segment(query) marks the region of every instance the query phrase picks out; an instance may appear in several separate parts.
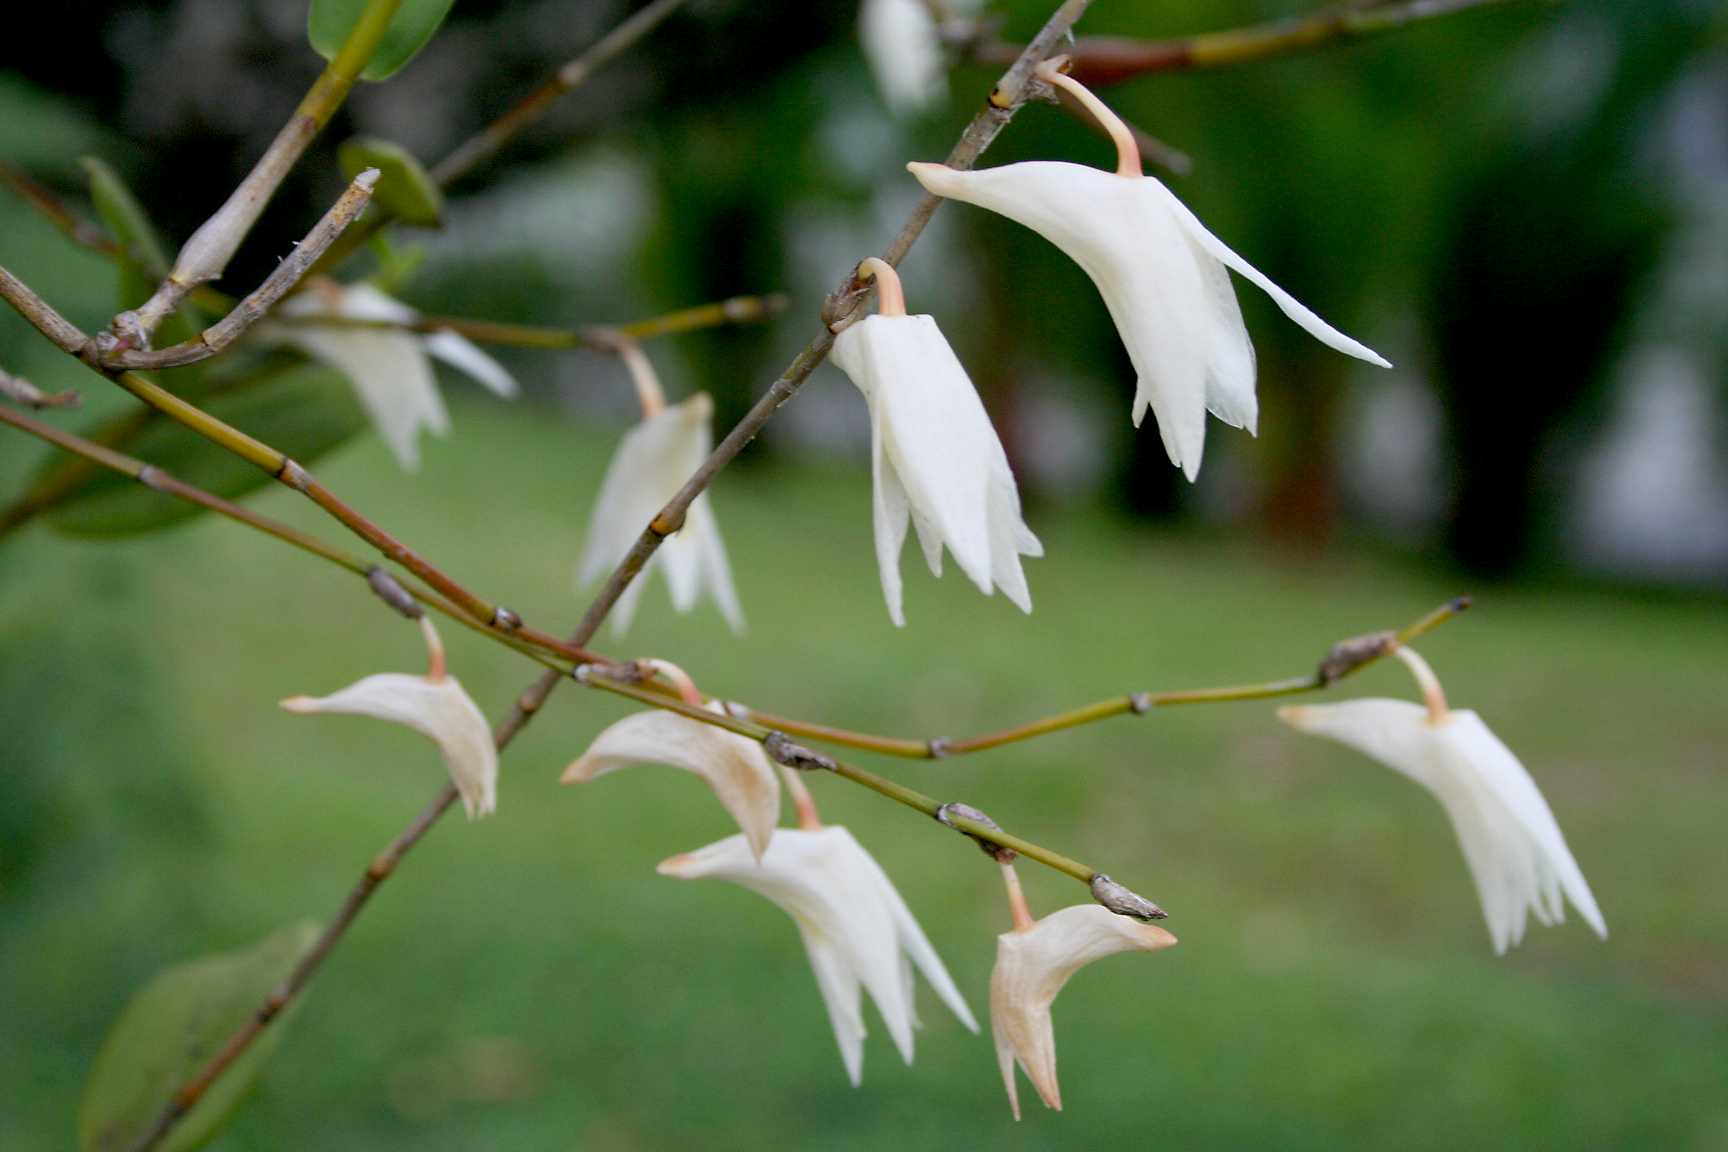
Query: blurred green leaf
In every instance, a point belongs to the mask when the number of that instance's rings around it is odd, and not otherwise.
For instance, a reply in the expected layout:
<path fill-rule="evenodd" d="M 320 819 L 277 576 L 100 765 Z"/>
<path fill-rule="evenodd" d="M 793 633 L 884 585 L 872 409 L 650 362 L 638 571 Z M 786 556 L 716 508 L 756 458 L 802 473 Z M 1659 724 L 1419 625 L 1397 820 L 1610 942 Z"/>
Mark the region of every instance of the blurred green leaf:
<path fill-rule="evenodd" d="M 350 181 L 367 168 L 379 168 L 380 176 L 371 202 L 381 210 L 406 224 L 430 227 L 441 225 L 444 202 L 442 193 L 420 162 L 402 146 L 391 141 L 373 137 L 355 137 L 343 142 L 338 151 L 339 164 Z"/>
<path fill-rule="evenodd" d="M 356 435 L 367 423 L 346 379 L 327 369 L 303 365 L 261 388 L 213 400 L 204 407 L 212 414 L 270 444 L 301 463 L 309 463 Z M 96 473 L 50 515 L 49 523 L 66 534 L 89 536 L 129 535 L 159 530 L 195 516 L 202 510 L 196 505 L 156 491 L 116 472 Z M 126 452 L 160 467 L 188 483 L 228 499 L 237 499 L 271 482 L 267 474 L 178 424 L 158 420 L 124 445 Z"/>
<path fill-rule="evenodd" d="M 181 1084 L 201 1067 L 289 973 L 318 935 L 319 925 L 303 921 L 280 931 L 251 948 L 197 959 L 160 972 L 130 999 L 102 1044 L 80 1102 L 76 1125 L 78 1152 L 112 1152 L 130 1145 L 149 1125 Z M 161 1152 L 190 1152 L 216 1133 L 257 1077 L 279 1040 L 285 1020 L 280 1018 L 221 1074 L 160 1147 Z"/>
<path fill-rule="evenodd" d="M 120 277 L 119 292 L 121 308 L 133 308 L 147 300 L 168 270 L 168 257 L 158 234 L 141 205 L 111 166 L 95 156 L 84 156 L 79 161 L 89 178 L 91 199 L 102 220 L 122 249 L 117 261 Z"/>
<path fill-rule="evenodd" d="M 362 79 L 374 81 L 385 79 L 406 64 L 416 55 L 445 19 L 454 0 L 403 0 L 372 57 L 360 74 Z M 308 31 L 312 47 L 327 59 L 333 59 L 358 22 L 368 0 L 313 0 L 308 20 Z"/>

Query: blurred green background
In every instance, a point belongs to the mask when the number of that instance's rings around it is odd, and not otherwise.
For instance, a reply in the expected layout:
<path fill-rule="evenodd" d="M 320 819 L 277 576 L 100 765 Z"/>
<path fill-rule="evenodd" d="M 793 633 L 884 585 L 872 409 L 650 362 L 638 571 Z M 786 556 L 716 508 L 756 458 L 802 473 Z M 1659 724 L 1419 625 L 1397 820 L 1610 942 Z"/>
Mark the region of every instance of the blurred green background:
<path fill-rule="evenodd" d="M 779 713 L 900 736 L 969 735 L 1118 693 L 1300 675 L 1338 638 L 1408 622 L 1461 591 L 1480 605 L 1422 645 L 1458 706 L 1478 709 L 1541 783 L 1612 928 L 1605 944 L 1573 920 L 1495 959 L 1453 834 L 1430 796 L 1360 756 L 1288 732 L 1262 703 L 1166 710 L 941 764 L 856 760 L 1104 869 L 1167 907 L 1180 948 L 1107 960 L 1079 974 L 1055 1006 L 1065 1111 L 1009 1120 L 989 1040 L 965 1033 L 929 995 L 914 1068 L 873 1033 L 861 1090 L 848 1087 L 794 928 L 780 911 L 740 888 L 656 877 L 653 863 L 727 834 L 725 814 L 689 775 L 649 767 L 560 791 L 556 774 L 622 706 L 564 689 L 508 754 L 497 817 L 434 830 L 339 949 L 220 1149 L 1084 1148 L 1088 1147 L 1728 1149 L 1728 718 L 1720 439 L 1724 70 L 1714 5 L 1645 3 L 1493 4 L 1376 40 L 1231 72 L 1137 79 L 1108 98 L 1194 160 L 1177 189 L 1224 239 L 1305 301 L 1400 364 L 1397 374 L 1360 375 L 1242 290 L 1262 366 L 1263 437 L 1214 436 L 1200 486 L 1179 490 L 1150 430 L 1127 435 L 1128 369 L 1089 286 L 1041 240 L 952 208 L 906 267 L 913 308 L 936 312 L 1004 427 L 1047 558 L 1029 563 L 1033 616 L 908 560 L 908 628 L 888 625 L 876 582 L 860 402 L 841 376 L 824 368 L 714 498 L 751 628 L 735 639 L 708 606 L 680 620 L 653 588 L 619 654 L 675 658 L 709 691 Z M 0 545 L 0 1132 L 7 1149 L 65 1148 L 87 1064 L 125 998 L 164 964 L 246 945 L 292 920 L 323 916 L 440 782 L 435 753 L 415 735 L 355 718 L 293 718 L 274 701 L 421 664 L 419 639 L 345 575 L 229 525 L 202 521 L 166 533 L 91 543 L 27 526 Z M 853 40 L 851 5 L 697 2 L 459 195 L 406 298 L 424 310 L 545 323 L 618 322 L 739 292 L 789 291 L 786 317 L 651 347 L 674 393 L 704 386 L 735 415 L 807 338 L 821 294 L 894 228 L 913 195 L 900 164 L 941 154 L 992 73 L 962 64 L 952 105 L 899 125 L 879 109 Z M 171 237 L 197 223 L 316 68 L 295 42 L 303 5 L 63 4 L 66 34 L 0 56 L 0 153 L 77 199 L 81 152 L 119 165 Z M 512 357 L 531 395 L 509 408 L 452 386 L 456 431 L 406 477 L 369 434 L 318 464 L 318 475 L 469 585 L 560 631 L 584 605 L 568 587 L 589 506 L 631 400 L 614 364 L 580 353 Z M 613 4 L 460 3 L 442 39 L 394 83 L 360 92 L 345 126 L 395 137 L 432 159 L 619 16 Z M 979 1012 L 1004 911 L 994 868 L 967 844 L 872 794 L 818 780 L 821 809 L 877 852 Z M 112 311 L 112 272 L 0 195 L 0 260 L 89 329 Z M 1099 2 L 1080 30 L 1159 37 L 1271 18 L 1294 5 Z M 60 423 L 84 428 L 125 407 L 3 315 L 0 366 L 90 400 Z M 338 179 L 317 157 L 234 270 L 243 285 L 297 236 Z M 489 716 L 505 710 L 534 669 L 450 627 L 452 665 Z M 1044 154 L 1102 164 L 1103 144 L 1052 107 L 1028 108 L 990 162 Z M 20 492 L 43 453 L 10 431 L 0 443 L 0 493 Z M 1023 866 L 1035 913 L 1084 898 L 1071 881 Z M 1372 668 L 1335 694 L 1414 694 L 1401 668 Z M 324 522 L 281 492 L 256 506 L 327 535 Z M 1027 36 L 1043 13 L 1014 3 L 1003 35 Z"/>

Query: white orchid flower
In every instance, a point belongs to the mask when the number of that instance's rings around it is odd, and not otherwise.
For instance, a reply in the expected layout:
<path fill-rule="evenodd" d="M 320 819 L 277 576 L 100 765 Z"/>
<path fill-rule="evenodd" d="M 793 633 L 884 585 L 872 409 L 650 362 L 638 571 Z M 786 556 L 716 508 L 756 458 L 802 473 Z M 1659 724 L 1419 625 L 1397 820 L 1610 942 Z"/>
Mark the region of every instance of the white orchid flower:
<path fill-rule="evenodd" d="M 658 866 L 662 874 L 688 879 L 713 876 L 729 880 L 768 897 L 791 915 L 798 926 L 832 1024 L 848 1076 L 855 1086 L 861 1082 L 865 1029 L 861 1009 L 861 988 L 868 989 L 905 1062 L 913 1060 L 913 1029 L 920 1025 L 914 1007 L 913 966 L 923 973 L 942 1000 L 971 1031 L 978 1027 L 963 998 L 911 913 L 879 865 L 843 826 L 830 825 L 814 830 L 777 828 L 758 865 L 743 835 L 730 837 L 692 853 L 673 857 Z"/>
<path fill-rule="evenodd" d="M 608 574 L 624 559 L 648 525 L 706 459 L 711 449 L 712 399 L 705 393 L 698 393 L 679 404 L 661 408 L 625 433 L 607 469 L 593 512 L 576 581 L 582 587 Z M 683 527 L 663 542 L 618 601 L 613 612 L 613 631 L 621 636 L 632 619 L 650 571 L 663 571 L 675 610 L 687 613 L 705 589 L 735 633 L 743 631 L 744 621 L 718 527 L 705 491 L 689 506 Z"/>
<path fill-rule="evenodd" d="M 767 848 L 780 812 L 780 784 L 778 774 L 758 741 L 673 712 L 654 710 L 625 717 L 600 733 L 582 756 L 570 765 L 560 777 L 560 783 L 583 783 L 612 770 L 642 763 L 661 763 L 701 775 L 738 825 L 756 858 L 760 858 Z M 722 709 L 716 701 L 710 708 L 718 713 Z"/>
<path fill-rule="evenodd" d="M 992 210 L 1040 233 L 1080 265 L 1094 281 L 1127 348 L 1138 377 L 1132 415 L 1136 427 L 1151 407 L 1170 458 L 1192 481 L 1198 474 L 1204 445 L 1206 412 L 1252 433 L 1256 430 L 1255 357 L 1226 268 L 1233 270 L 1265 291 L 1285 314 L 1326 345 L 1374 364 L 1391 367 L 1379 354 L 1331 327 L 1220 241 L 1158 180 L 1142 175 L 1138 150 L 1127 127 L 1088 91 L 1062 74 L 1040 70 L 1039 77 L 1072 90 L 1113 134 L 1121 160 L 1116 173 L 1065 162 L 1024 162 L 984 170 L 958 171 L 939 164 L 913 162 L 907 166 L 929 192 Z"/>
<path fill-rule="evenodd" d="M 470 820 L 488 815 L 495 809 L 498 756 L 492 733 L 482 713 L 455 678 L 445 671 L 442 647 L 428 620 L 421 618 L 431 654 L 431 670 L 427 676 L 392 673 L 371 675 L 327 697 L 296 696 L 279 702 L 282 707 L 299 714 L 332 713 L 370 716 L 404 725 L 436 742 Z"/>
<path fill-rule="evenodd" d="M 1163 928 L 1131 920 L 1094 903 L 1062 908 L 1030 925 L 998 936 L 998 957 L 991 978 L 991 1023 L 999 1064 L 1016 1121 L 1021 1117 L 1014 1071 L 1017 1061 L 1048 1108 L 1062 1109 L 1057 1078 L 1051 1004 L 1076 970 L 1107 955 L 1128 950 L 1154 951 L 1177 943 L 1176 938 Z"/>
<path fill-rule="evenodd" d="M 947 61 L 936 20 L 925 0 L 862 0 L 859 13 L 859 37 L 880 95 L 895 116 L 912 115 L 944 99 L 947 93 L 946 72 Z"/>
<path fill-rule="evenodd" d="M 266 338 L 296 346 L 349 379 L 368 414 L 402 467 L 411 471 L 419 465 L 417 437 L 422 427 L 442 436 L 449 431 L 449 418 L 427 356 L 436 357 L 459 369 L 502 397 L 513 398 L 519 391 L 515 380 L 503 367 L 467 339 L 446 328 L 423 334 L 400 327 L 299 323 L 262 325 Z M 419 323 L 420 313 L 367 283 L 340 285 L 321 279 L 280 305 L 279 316 L 306 322 L 321 317 L 395 325 Z"/>
<path fill-rule="evenodd" d="M 930 315 L 906 315 L 897 277 L 886 263 L 872 258 L 860 265 L 860 274 L 877 276 L 882 310 L 855 323 L 836 336 L 831 357 L 861 390 L 871 411 L 874 527 L 881 582 L 891 618 L 896 625 L 905 625 L 899 559 L 909 523 L 914 524 L 931 572 L 940 576 L 943 546 L 985 595 L 997 587 L 1023 611 L 1031 612 L 1031 599 L 1018 557 L 1042 555 L 1042 545 L 1022 521 L 1018 492 L 1004 450 L 969 379 Z"/>
<path fill-rule="evenodd" d="M 1360 699 L 1332 705 L 1290 706 L 1279 709 L 1278 718 L 1305 732 L 1338 740 L 1406 775 L 1435 794 L 1449 816 L 1474 879 L 1496 953 L 1501 954 L 1522 940 L 1529 912 L 1550 926 L 1564 920 L 1564 900 L 1568 898 L 1598 935 L 1607 938 L 1606 923 L 1544 797 L 1520 761 L 1474 712 L 1447 709 L 1431 670 L 1408 648 L 1397 651 L 1417 672 L 1429 701 L 1428 707 L 1396 699 Z"/>

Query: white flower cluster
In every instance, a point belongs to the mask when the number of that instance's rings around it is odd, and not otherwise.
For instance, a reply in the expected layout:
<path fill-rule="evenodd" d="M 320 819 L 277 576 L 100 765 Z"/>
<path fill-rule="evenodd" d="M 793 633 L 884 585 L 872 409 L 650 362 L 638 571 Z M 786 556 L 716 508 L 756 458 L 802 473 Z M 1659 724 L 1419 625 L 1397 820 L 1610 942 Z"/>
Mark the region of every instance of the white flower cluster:
<path fill-rule="evenodd" d="M 1254 356 L 1226 270 L 1234 270 L 1268 292 L 1285 313 L 1328 346 L 1383 366 L 1380 356 L 1326 324 L 1220 242 L 1161 184 L 1142 175 L 1126 128 L 1080 88 L 1123 149 L 1118 173 L 1043 161 L 968 173 L 929 163 L 909 166 L 929 191 L 997 211 L 1044 234 L 1085 268 L 1104 297 L 1139 374 L 1132 419 L 1153 411 L 1171 460 L 1192 479 L 1200 467 L 1206 412 L 1251 431 L 1255 426 Z M 661 864 L 665 876 L 728 879 L 775 901 L 797 924 L 851 1082 L 862 1079 L 865 990 L 906 1062 L 913 1057 L 915 969 L 966 1027 L 978 1030 L 972 1012 L 920 926 L 878 863 L 843 826 L 821 824 L 794 773 L 785 773 L 799 805 L 799 827 L 780 828 L 781 773 L 759 743 L 688 714 L 658 711 L 630 716 L 601 732 L 561 778 L 579 784 L 634 763 L 664 763 L 702 776 L 742 831 Z M 899 558 L 910 526 L 936 575 L 946 549 L 983 593 L 998 588 L 1024 611 L 1032 606 L 1019 558 L 1042 553 L 1025 522 L 1007 456 L 966 373 L 929 315 L 908 315 L 893 268 L 871 258 L 858 271 L 878 284 L 879 311 L 838 333 L 832 357 L 863 393 L 871 415 L 875 544 L 889 616 L 904 624 Z M 1279 716 L 1303 731 L 1332 737 L 1375 757 L 1433 792 L 1450 817 L 1475 880 L 1496 952 L 1520 941 L 1530 911 L 1547 924 L 1560 921 L 1567 900 L 1605 937 L 1606 923 L 1541 793 L 1518 760 L 1472 712 L 1449 711 L 1431 670 L 1406 648 L 1398 649 L 1421 683 L 1427 706 L 1384 699 L 1281 709 Z M 1050 1007 L 1061 988 L 1085 963 L 1124 950 L 1154 951 L 1176 943 L 1170 933 L 1094 905 L 1070 906 L 1034 922 L 1012 882 L 1017 928 L 999 937 L 989 1016 L 1010 1103 L 1019 1117 L 1014 1065 L 1021 1066 L 1048 1107 L 1060 1108 Z M 404 464 L 412 462 L 416 429 L 445 419 L 425 365 L 425 353 L 452 358 L 501 392 L 509 379 L 454 334 L 409 332 L 415 314 L 364 285 L 306 295 L 293 314 L 389 321 L 397 328 L 288 327 L 280 335 L 350 374 Z M 646 415 L 620 443 L 597 501 L 580 574 L 585 582 L 609 572 L 709 454 L 712 405 L 704 394 L 666 407 L 644 358 L 632 366 Z M 326 698 L 283 701 L 292 711 L 363 713 L 406 725 L 435 739 L 471 818 L 495 806 L 497 758 L 484 718 L 444 665 L 429 624 L 429 675 L 376 674 Z M 677 534 L 655 554 L 681 612 L 706 590 L 735 628 L 743 624 L 723 548 L 705 497 L 695 500 Z M 902 0 L 873 0 L 879 33 L 915 18 Z M 722 714 L 684 679 L 686 703 Z M 621 624 L 632 612 L 639 583 L 618 604 Z M 1048 69 L 1047 82 L 1079 87 Z"/>

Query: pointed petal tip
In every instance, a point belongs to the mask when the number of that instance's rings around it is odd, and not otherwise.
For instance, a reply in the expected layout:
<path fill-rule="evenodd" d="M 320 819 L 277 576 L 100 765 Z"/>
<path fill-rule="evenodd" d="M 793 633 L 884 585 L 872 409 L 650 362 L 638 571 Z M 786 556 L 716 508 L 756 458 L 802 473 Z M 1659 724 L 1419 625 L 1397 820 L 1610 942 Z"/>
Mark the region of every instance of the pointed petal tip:
<path fill-rule="evenodd" d="M 311 696 L 299 695 L 279 701 L 279 706 L 287 710 L 300 714 L 308 714 L 316 711 L 317 700 Z"/>
<path fill-rule="evenodd" d="M 663 875 L 684 878 L 684 872 L 694 860 L 693 854 L 681 853 L 668 858 L 660 862 L 656 867 L 656 873 Z"/>

